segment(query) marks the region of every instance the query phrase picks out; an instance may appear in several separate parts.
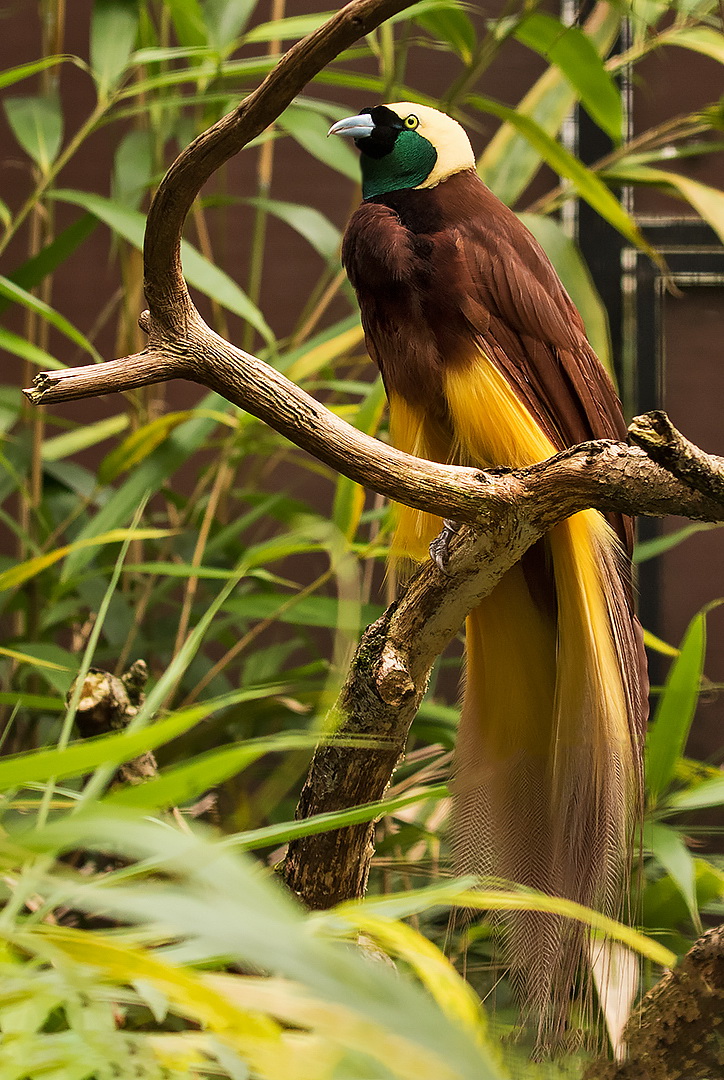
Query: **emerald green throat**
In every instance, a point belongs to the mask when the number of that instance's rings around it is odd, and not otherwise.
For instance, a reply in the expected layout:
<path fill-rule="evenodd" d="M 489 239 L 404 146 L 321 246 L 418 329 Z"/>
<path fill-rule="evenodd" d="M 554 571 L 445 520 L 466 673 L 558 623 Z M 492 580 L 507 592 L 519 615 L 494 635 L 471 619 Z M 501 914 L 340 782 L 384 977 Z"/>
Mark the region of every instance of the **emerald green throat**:
<path fill-rule="evenodd" d="M 402 130 L 397 137 L 392 150 L 381 158 L 371 158 L 362 151 L 361 158 L 363 198 L 366 200 L 392 191 L 416 187 L 425 181 L 434 168 L 438 156 L 435 147 L 426 139 L 413 130 Z"/>

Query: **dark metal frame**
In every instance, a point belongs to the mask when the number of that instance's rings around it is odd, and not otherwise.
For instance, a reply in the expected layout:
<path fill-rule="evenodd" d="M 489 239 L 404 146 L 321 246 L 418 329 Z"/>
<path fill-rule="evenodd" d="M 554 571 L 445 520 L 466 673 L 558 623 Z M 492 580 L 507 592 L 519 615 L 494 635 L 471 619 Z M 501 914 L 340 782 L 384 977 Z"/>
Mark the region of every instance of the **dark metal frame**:
<path fill-rule="evenodd" d="M 664 407 L 666 386 L 666 348 L 663 320 L 667 281 L 660 269 L 641 250 L 622 248 L 623 272 L 620 277 L 623 302 L 622 337 L 623 345 L 622 383 L 633 391 L 627 403 L 631 412 L 639 413 Z M 665 258 L 673 285 L 683 288 L 724 286 L 724 248 L 719 238 L 709 226 L 695 218 L 656 218 L 639 218 L 644 236 Z M 653 559 L 640 565 L 638 573 L 639 609 L 643 624 L 656 633 L 660 625 L 660 560 Z M 661 534 L 661 520 L 641 517 L 637 526 L 640 539 L 649 539 Z"/>
<path fill-rule="evenodd" d="M 574 207 L 577 241 L 608 315 L 614 370 L 627 417 L 665 406 L 666 367 L 663 312 L 668 279 L 646 254 L 630 246 L 614 228 L 581 199 Z M 715 232 L 700 219 L 634 215 L 647 241 L 665 257 L 671 284 L 680 287 L 724 286 L 724 246 Z M 613 145 L 607 135 L 579 107 L 568 139 L 583 162 L 590 165 L 608 155 Z M 638 567 L 639 612 L 644 626 L 656 633 L 660 630 L 660 587 L 661 561 L 653 558 Z M 659 535 L 663 524 L 656 518 L 639 518 L 638 533 L 641 541 Z M 632 84 L 625 71 L 618 76 L 622 86 L 626 125 L 632 122 Z M 631 28 L 625 23 L 611 52 L 619 52 L 627 46 Z M 621 191 L 621 201 L 633 213 L 634 208 L 630 189 Z M 591 7 L 590 0 L 583 0 L 578 17 L 582 19 Z M 564 15 L 567 3 L 562 0 Z"/>

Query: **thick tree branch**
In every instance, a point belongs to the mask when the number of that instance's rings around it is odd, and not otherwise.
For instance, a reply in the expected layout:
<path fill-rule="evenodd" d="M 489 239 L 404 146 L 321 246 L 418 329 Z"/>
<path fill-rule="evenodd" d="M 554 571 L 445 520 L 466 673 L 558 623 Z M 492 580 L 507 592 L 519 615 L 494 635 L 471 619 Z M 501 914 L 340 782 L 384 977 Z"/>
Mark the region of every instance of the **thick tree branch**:
<path fill-rule="evenodd" d="M 380 750 L 350 751 L 328 743 L 316 752 L 301 797 L 297 814 L 304 817 L 382 798 L 407 739 L 409 729 L 425 691 L 433 662 L 453 638 L 469 611 L 481 601 L 533 543 L 569 514 L 587 508 L 651 514 L 680 513 L 682 495 L 689 515 L 724 521 L 724 501 L 706 500 L 650 460 L 641 450 L 618 443 L 592 442 L 569 450 L 533 467 L 509 473 L 481 473 L 480 514 L 477 525 L 463 531 L 453 544 L 447 579 L 429 562 L 415 575 L 403 596 L 365 633 L 340 696 L 334 716 L 341 723 L 340 734 L 374 736 L 388 741 Z M 311 907 L 322 908 L 364 893 L 372 852 L 373 825 L 361 825 L 292 842 L 286 861 L 286 881 Z M 712 457 L 712 470 L 720 470 L 723 460 Z M 681 438 L 673 428 L 671 438 Z"/>
<path fill-rule="evenodd" d="M 33 404 L 47 404 L 116 392 L 174 377 L 183 377 L 214 389 L 344 475 L 381 494 L 411 506 L 463 522 L 481 521 L 498 503 L 547 503 L 554 493 L 550 524 L 588 506 L 632 514 L 679 514 L 703 520 L 720 520 L 720 504 L 715 496 L 707 497 L 653 462 L 645 451 L 622 444 L 602 442 L 585 444 L 524 471 L 505 473 L 447 465 L 412 457 L 354 429 L 266 363 L 238 349 L 214 333 L 194 311 L 183 340 L 166 341 L 132 356 L 102 364 L 40 373 L 25 394 Z M 713 477 L 723 472 L 724 461 L 696 451 Z M 685 441 L 673 427 L 672 446 Z"/>
<path fill-rule="evenodd" d="M 724 498 L 724 469 L 715 467 L 713 459 L 679 433 L 663 411 L 656 410 L 635 418 L 629 428 L 629 436 L 632 442 L 646 450 L 649 457 L 686 484 L 709 498 L 720 501 Z"/>

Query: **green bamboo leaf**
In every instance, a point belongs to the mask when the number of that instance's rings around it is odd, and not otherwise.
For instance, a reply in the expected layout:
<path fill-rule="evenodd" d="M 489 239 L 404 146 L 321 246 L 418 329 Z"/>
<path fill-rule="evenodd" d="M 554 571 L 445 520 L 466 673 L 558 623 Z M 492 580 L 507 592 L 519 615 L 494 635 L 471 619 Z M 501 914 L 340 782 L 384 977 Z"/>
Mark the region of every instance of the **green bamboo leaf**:
<path fill-rule="evenodd" d="M 271 346 L 275 341 L 274 335 L 258 308 L 230 277 L 203 256 L 184 240 L 182 246 L 182 259 L 185 277 L 190 284 L 251 324 Z M 79 206 L 91 213 L 135 247 L 142 251 L 145 229 L 145 216 L 138 211 L 93 193 L 70 190 L 59 190 L 52 193 L 53 198 Z"/>
<path fill-rule="evenodd" d="M 644 645 L 654 651 L 666 656 L 672 657 L 676 657 L 680 655 L 680 649 L 674 647 L 644 628 L 643 635 Z"/>
<path fill-rule="evenodd" d="M 8 122 L 18 142 L 35 163 L 43 174 L 47 174 L 61 147 L 63 131 L 63 115 L 59 98 L 55 95 L 6 98 L 3 103 Z"/>
<path fill-rule="evenodd" d="M 60 779 L 83 775 L 102 765 L 118 765 L 167 743 L 189 730 L 214 711 L 213 703 L 203 703 L 188 709 L 182 710 L 139 731 L 129 733 L 124 731 L 85 739 L 60 750 L 53 748 L 11 755 L 0 760 L 0 790 L 21 787 L 31 782 L 42 782 L 54 777 Z"/>
<path fill-rule="evenodd" d="M 257 5 L 257 0 L 206 0 L 203 11 L 207 29 L 209 43 L 217 52 L 222 53 L 229 51 L 248 23 L 249 19 Z"/>
<path fill-rule="evenodd" d="M 284 624 L 303 626 L 312 626 L 334 629 L 339 626 L 340 617 L 337 597 L 323 596 L 304 596 L 297 598 L 294 594 L 255 592 L 231 599 L 225 604 L 225 609 L 246 620 L 259 621 L 271 618 Z M 362 608 L 361 620 L 366 625 L 378 618 L 384 609 L 380 605 L 368 604 Z M 229 571 L 214 571 L 213 576 L 228 577 Z M 350 630 L 359 630 L 359 620 L 356 620 Z M 200 576 L 205 576 L 202 568 Z"/>
<path fill-rule="evenodd" d="M 358 905 L 355 909 L 347 906 L 345 914 L 347 921 L 351 922 L 359 932 L 368 935 L 388 954 L 401 960 L 411 968 L 446 1015 L 463 1030 L 467 1030 L 478 1045 L 485 1045 L 492 1056 L 496 1049 L 490 1037 L 485 1013 L 481 1009 L 478 995 L 437 947 L 417 930 L 403 922 L 377 917 Z"/>
<path fill-rule="evenodd" d="M 341 233 L 320 211 L 313 207 L 261 197 L 251 197 L 242 200 L 247 204 L 263 210 L 283 221 L 296 231 L 327 261 L 335 260 L 338 256 L 341 243 Z"/>
<path fill-rule="evenodd" d="M 314 81 L 324 84 L 360 91 L 381 97 L 385 88 L 384 81 L 378 76 L 363 75 L 353 71 L 328 68 L 320 72 L 315 76 Z M 411 95 L 422 104 L 427 103 L 423 95 L 418 94 Z"/>
<path fill-rule="evenodd" d="M 624 160 L 605 172 L 606 175 L 624 183 L 637 183 L 649 185 L 668 190 L 688 202 L 712 228 L 724 243 L 724 192 L 679 174 L 653 168 L 638 164 L 629 164 Z"/>
<path fill-rule="evenodd" d="M 110 794 L 103 801 L 105 806 L 126 806 L 148 811 L 184 805 L 210 788 L 238 774 L 267 754 L 298 750 L 312 750 L 318 741 L 316 733 L 287 733 L 257 740 L 249 740 L 240 745 L 227 746 L 198 755 L 191 760 L 165 770 L 162 775 L 151 779 L 141 785 L 126 787 Z"/>
<path fill-rule="evenodd" d="M 219 844 L 223 847 L 233 847 L 239 850 L 250 851 L 265 847 L 275 847 L 299 838 L 375 820 L 383 816 L 426 800 L 434 801 L 449 797 L 450 792 L 446 784 L 431 785 L 423 791 L 335 811 L 313 815 L 308 818 L 280 823 L 242 832 L 225 838 Z"/>
<path fill-rule="evenodd" d="M 277 124 L 312 156 L 357 183 L 360 183 L 360 168 L 356 153 L 341 139 L 328 139 L 327 134 L 330 125 L 327 119 L 315 110 L 294 105 L 288 108 L 278 119 Z"/>
<path fill-rule="evenodd" d="M 302 384 L 311 376 L 315 375 L 321 370 L 362 345 L 365 338 L 357 314 L 321 334 L 316 336 L 297 349 L 289 352 L 280 360 L 279 367 L 290 380 Z"/>
<path fill-rule="evenodd" d="M 38 641 L 28 642 L 15 642 L 16 650 L 30 657 L 32 661 L 41 661 L 35 665 L 37 672 L 56 693 L 65 698 L 77 670 L 77 657 L 66 650 L 51 642 Z"/>
<path fill-rule="evenodd" d="M 152 495 L 161 488 L 182 464 L 205 443 L 214 427 L 214 422 L 205 416 L 196 416 L 176 429 L 135 469 L 80 532 L 76 540 L 86 540 L 120 526 L 131 518 L 136 507 L 149 491 Z M 91 546 L 73 550 L 65 560 L 61 574 L 62 581 L 69 582 L 93 559 L 96 550 Z M 215 395 L 208 395 L 211 400 L 218 400 Z"/>
<path fill-rule="evenodd" d="M 218 61 L 200 63 L 195 66 L 186 65 L 161 72 L 148 78 L 135 81 L 128 89 L 118 91 L 118 100 L 132 99 L 136 104 L 139 96 L 157 90 L 180 86 L 186 83 L 192 83 L 196 86 L 201 85 L 209 80 L 226 78 L 248 82 L 264 76 L 277 64 L 277 58 L 273 56 L 263 56 L 242 60 L 226 61 L 219 65 Z M 199 55 L 208 55 L 208 50 L 198 49 Z"/>
<path fill-rule="evenodd" d="M 365 491 L 360 485 L 340 474 L 336 484 L 332 518 L 342 534 L 351 541 L 356 535 L 365 502 Z M 379 376 L 370 386 L 367 396 L 358 408 L 356 414 L 350 421 L 358 430 L 370 435 L 376 434 L 384 414 L 386 403 L 386 396 L 382 380 Z"/>
<path fill-rule="evenodd" d="M 654 936 L 664 937 L 671 940 L 673 928 L 680 926 L 687 918 L 688 912 L 686 904 L 680 890 L 669 875 L 665 874 L 653 881 L 649 880 L 643 891 L 641 904 L 642 922 Z M 697 903 L 700 911 L 707 905 L 722 898 L 724 891 L 724 873 L 706 860 L 699 858 L 694 860 Z M 684 940 L 680 949 L 682 953 L 688 950 L 690 943 Z"/>
<path fill-rule="evenodd" d="M 102 358 L 89 340 L 63 316 L 50 306 L 24 289 L 8 278 L 0 276 L 0 293 L 12 301 L 20 304 L 54 326 L 58 331 L 88 352 L 96 362 L 102 362 Z"/>
<path fill-rule="evenodd" d="M 473 23 L 461 4 L 436 0 L 429 2 L 423 0 L 396 16 L 391 22 L 401 21 L 401 17 L 413 19 L 434 38 L 446 45 L 467 65 L 471 62 L 477 46 L 477 35 Z"/>
<path fill-rule="evenodd" d="M 190 1018 L 206 1032 L 221 1032 L 228 1056 L 218 1058 L 226 1062 L 232 1048 L 242 1056 L 245 1068 L 241 1075 L 244 1079 L 250 1075 L 246 1063 L 253 1068 L 254 1074 L 272 1080 L 299 1080 L 310 1074 L 297 1071 L 296 1052 L 283 1042 L 281 1024 L 255 1007 L 245 1009 L 236 1004 L 224 987 L 216 987 L 204 973 L 170 962 L 155 952 L 87 930 L 56 926 L 35 934 L 21 933 L 16 942 L 40 958 L 50 949 L 54 958 L 62 957 L 70 971 L 96 969 L 104 982 L 129 984 L 168 1007 L 168 1001 L 173 1003 L 174 1011 Z M 81 1069 L 59 1073 L 57 1059 L 52 1060 L 54 1074 L 60 1080 L 84 1080 L 90 1076 L 128 1074 L 127 1061 L 132 1056 L 134 1073 L 140 1077 L 162 1076 L 157 1066 L 161 1060 L 171 1067 L 164 1070 L 169 1075 L 188 1078 L 201 1075 L 194 1066 L 209 1064 L 209 1049 L 216 1057 L 214 1043 L 202 1042 L 205 1053 L 195 1052 L 192 1043 L 177 1038 L 177 1047 L 168 1046 L 169 1036 L 154 1037 L 154 1060 L 146 1063 L 143 1043 L 138 1046 L 127 1041 L 121 1056 L 124 1064 L 118 1066 L 109 1054 L 109 1032 L 105 1031 L 84 1053 Z"/>
<path fill-rule="evenodd" d="M 535 11 L 520 23 L 513 34 L 517 39 L 560 69 L 577 94 L 583 106 L 594 121 L 617 143 L 621 142 L 623 126 L 623 113 L 620 93 L 591 40 L 578 26 L 566 26 L 552 16 Z"/>
<path fill-rule="evenodd" d="M 606 220 L 634 245 L 649 255 L 660 266 L 663 260 L 645 239 L 631 216 L 598 176 L 548 134 L 538 123 L 522 113 L 480 95 L 469 95 L 469 103 L 484 112 L 488 112 L 505 120 L 525 136 L 547 164 L 562 176 L 570 180 L 579 194 Z"/>
<path fill-rule="evenodd" d="M 0 655 L 5 656 L 22 664 L 28 664 L 40 668 L 63 671 L 68 670 L 65 666 L 51 661 L 42 659 L 21 651 L 4 647 L 0 647 Z"/>
<path fill-rule="evenodd" d="M 706 612 L 699 612 L 691 621 L 684 637 L 679 655 L 672 663 L 663 693 L 660 697 L 647 740 L 647 766 L 646 770 L 648 794 L 651 805 L 655 805 L 663 794 L 673 778 L 677 761 L 683 752 L 698 701 L 706 647 Z"/>
<path fill-rule="evenodd" d="M 724 37 L 721 32 L 711 27 L 700 25 L 690 27 L 674 28 L 661 34 L 657 43 L 661 46 L 677 46 L 700 53 L 724 64 Z"/>
<path fill-rule="evenodd" d="M 145 727 L 149 724 L 177 685 L 198 651 L 213 620 L 232 591 L 236 588 L 246 572 L 246 564 L 243 559 L 237 566 L 235 574 L 225 585 L 204 612 L 157 682 L 150 691 L 131 722 L 128 729 L 129 733 Z M 96 799 L 105 786 L 111 775 L 111 770 L 106 766 L 100 766 L 84 789 L 82 802 L 88 803 Z"/>
<path fill-rule="evenodd" d="M 75 57 L 60 55 L 53 55 L 33 62 L 6 69 L 0 73 L 0 90 L 26 78 L 32 77 L 40 72 L 68 61 L 77 62 Z"/>
<path fill-rule="evenodd" d="M 486 881 L 468 877 L 405 892 L 367 898 L 363 901 L 349 901 L 338 904 L 330 913 L 316 913 L 313 917 L 314 923 L 324 924 L 325 920 L 346 918 L 350 911 L 350 922 L 354 921 L 356 908 L 361 907 L 371 916 L 392 919 L 408 918 L 412 915 L 428 911 L 440 905 L 449 906 L 453 905 L 480 911 L 541 911 L 577 920 L 604 935 L 618 941 L 656 963 L 669 967 L 675 966 L 676 956 L 670 950 L 633 929 L 589 908 L 561 897 L 544 894 L 531 889 L 497 882 L 491 887 L 486 887 Z"/>
<path fill-rule="evenodd" d="M 149 130 L 132 130 L 126 134 L 117 147 L 114 157 L 112 185 L 111 191 L 113 200 L 136 209 L 151 183 L 154 169 L 154 133 Z"/>
<path fill-rule="evenodd" d="M 208 49 L 204 46 L 155 46 L 141 48 L 135 51 L 131 58 L 132 63 L 139 66 L 145 66 L 149 64 L 166 63 L 177 60 L 196 59 L 208 55 Z M 194 76 L 194 82 L 198 73 L 197 71 Z"/>
<path fill-rule="evenodd" d="M 332 11 L 293 16 L 261 24 L 250 31 L 244 37 L 244 43 L 256 43 L 273 41 L 277 40 L 282 41 L 295 40 L 303 37 L 317 29 L 335 13 Z"/>
<path fill-rule="evenodd" d="M 69 554 L 85 548 L 102 546 L 123 541 L 129 536 L 134 539 L 160 539 L 174 534 L 174 530 L 160 529 L 117 529 L 86 539 L 79 540 L 18 564 L 0 574 L 0 591 L 15 588 L 34 577 Z"/>
<path fill-rule="evenodd" d="M 553 264 L 560 278 L 583 318 L 588 338 L 598 357 L 613 377 L 613 369 L 607 312 L 594 284 L 589 270 L 577 246 L 566 234 L 558 222 L 547 216 L 521 213 L 519 217 L 541 245 Z"/>
<path fill-rule="evenodd" d="M 128 427 L 129 421 L 128 415 L 124 413 L 119 414 L 85 425 L 80 425 L 76 428 L 49 439 L 43 443 L 42 452 L 42 458 L 44 462 L 61 460 L 117 435 Z"/>
<path fill-rule="evenodd" d="M 50 274 L 66 261 L 70 256 L 97 227 L 98 221 L 90 214 L 83 214 L 79 219 L 60 233 L 35 256 L 30 258 L 9 276 L 10 280 L 26 290 L 30 290 L 41 283 L 48 274 Z M 5 297 L 0 297 L 0 314 L 13 302 Z"/>
<path fill-rule="evenodd" d="M 365 1021 L 366 1038 L 358 1048 L 384 1061 L 386 1069 L 408 1080 L 499 1080 L 503 1072 L 487 1049 L 449 1019 L 422 989 L 382 964 L 371 964 L 357 953 L 317 933 L 310 917 L 249 859 L 194 836 L 139 820 L 127 813 L 113 818 L 94 807 L 92 814 L 80 813 L 63 822 L 63 834 L 51 824 L 46 830 L 23 833 L 22 843 L 32 849 L 109 846 L 127 857 L 149 859 L 166 871 L 162 880 L 119 886 L 109 882 L 101 889 L 78 884 L 70 894 L 65 883 L 65 902 L 86 910 L 101 910 L 112 917 L 144 926 L 155 922 L 162 911 L 164 931 L 181 944 L 194 942 L 195 956 L 226 957 L 244 965 L 256 967 L 301 983 L 308 996 L 349 1010 Z M 370 1037 L 370 1024 L 382 1030 Z M 384 1038 L 382 1033 L 394 1031 L 394 1039 Z M 179 880 L 194 885 L 180 888 Z"/>
<path fill-rule="evenodd" d="M 696 874 L 694 860 L 679 832 L 664 824 L 653 822 L 646 827 L 645 844 L 651 851 L 654 857 L 666 871 L 679 889 L 686 903 L 691 918 L 698 935 L 702 932 L 701 919 L 699 914 L 696 890 Z"/>
<path fill-rule="evenodd" d="M 98 479 L 101 484 L 109 484 L 124 472 L 141 463 L 160 445 L 167 439 L 171 431 L 194 416 L 193 409 L 166 414 L 134 431 L 124 439 L 122 443 L 109 452 L 99 466 Z"/>
<path fill-rule="evenodd" d="M 94 0 L 90 34 L 90 65 L 97 87 L 99 98 L 103 100 L 120 80 L 127 69 L 136 40 L 140 15 L 138 0 Z"/>
<path fill-rule="evenodd" d="M 717 777 L 675 793 L 667 798 L 665 808 L 677 813 L 685 811 L 724 806 L 724 777 Z"/>
<path fill-rule="evenodd" d="M 0 705 L 3 705 L 37 711 L 57 713 L 64 712 L 66 707 L 65 702 L 62 697 L 51 697 L 46 695 L 11 691 L 9 692 L 0 692 Z M 34 658 L 30 658 L 28 662 L 37 662 Z"/>
<path fill-rule="evenodd" d="M 664 534 L 649 540 L 637 542 L 633 555 L 633 562 L 638 564 L 658 556 L 675 547 L 691 536 L 700 532 L 723 527 L 721 523 L 699 522 L 693 522 L 673 532 Z"/>
<path fill-rule="evenodd" d="M 207 42 L 207 34 L 206 23 L 201 5 L 198 0 L 165 0 L 165 4 L 170 12 L 177 38 L 182 46 L 205 46 Z"/>
<path fill-rule="evenodd" d="M 477 163 L 480 176 L 502 201 L 513 206 L 540 168 L 541 157 L 536 147 L 510 122 L 504 122 L 490 141 Z M 528 116 L 551 136 L 557 134 L 576 100 L 576 93 L 557 67 L 551 66 L 538 80 L 516 107 L 517 114 Z M 599 55 L 607 55 L 619 32 L 624 12 L 615 5 L 597 3 L 583 30 L 594 44 Z"/>
<path fill-rule="evenodd" d="M 43 349 L 17 334 L 0 326 L 0 347 L 11 353 L 24 359 L 44 369 L 63 369 L 65 365 Z"/>
<path fill-rule="evenodd" d="M 205 566 L 197 566 L 187 563 L 171 563 L 148 561 L 141 563 L 129 563 L 126 568 L 128 572 L 150 574 L 155 576 L 183 578 L 196 577 L 202 580 L 217 580 L 224 581 L 234 576 L 236 572 L 232 569 L 224 569 Z"/>

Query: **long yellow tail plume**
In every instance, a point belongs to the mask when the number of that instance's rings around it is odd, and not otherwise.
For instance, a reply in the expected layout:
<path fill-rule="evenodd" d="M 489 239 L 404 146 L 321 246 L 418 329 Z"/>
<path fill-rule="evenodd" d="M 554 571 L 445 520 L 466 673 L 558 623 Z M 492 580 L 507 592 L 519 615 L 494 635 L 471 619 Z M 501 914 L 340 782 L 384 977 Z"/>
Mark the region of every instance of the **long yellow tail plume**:
<path fill-rule="evenodd" d="M 466 621 L 467 668 L 466 687 L 456 754 L 454 848 L 459 870 L 497 875 L 618 914 L 625 889 L 627 860 L 638 793 L 636 734 L 630 729 L 638 694 L 635 642 L 622 573 L 622 553 L 611 529 L 597 511 L 583 511 L 559 525 L 506 575 Z M 468 365 L 451 365 L 444 378 L 450 431 L 393 396 L 391 400 L 391 427 L 395 446 L 420 456 L 471 465 L 522 467 L 549 457 L 557 450 L 493 363 L 477 352 Z M 523 913 L 506 921 L 511 969 L 525 1001 L 536 1009 L 549 1036 L 561 1022 L 585 942 L 582 932 L 552 917 Z M 440 527 L 439 519 L 401 507 L 394 548 L 397 553 L 421 559 Z"/>

